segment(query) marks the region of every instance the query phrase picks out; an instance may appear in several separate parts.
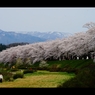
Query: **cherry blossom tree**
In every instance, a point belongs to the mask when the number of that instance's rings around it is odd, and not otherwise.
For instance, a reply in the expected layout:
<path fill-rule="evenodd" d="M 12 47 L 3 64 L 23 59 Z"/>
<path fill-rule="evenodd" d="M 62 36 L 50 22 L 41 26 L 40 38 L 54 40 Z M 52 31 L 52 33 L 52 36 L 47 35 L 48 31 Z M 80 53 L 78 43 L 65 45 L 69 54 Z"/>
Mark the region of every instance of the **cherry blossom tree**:
<path fill-rule="evenodd" d="M 89 22 L 85 24 L 82 26 L 85 28 L 87 28 L 89 29 L 95 27 L 95 23 L 93 22 Z"/>
<path fill-rule="evenodd" d="M 12 64 L 16 63 L 19 58 L 21 59 L 22 63 L 31 64 L 33 64 L 40 61 L 45 60 L 62 60 L 69 59 L 67 60 L 77 59 L 77 58 L 79 59 L 83 59 L 94 58 L 95 52 L 95 26 L 94 28 L 95 24 L 91 22 L 89 23 L 87 23 L 83 26 L 88 28 L 89 29 L 85 32 L 81 32 L 73 34 L 75 35 L 70 36 L 67 38 L 59 39 L 43 42 L 36 43 L 23 45 L 24 46 L 19 46 L 8 48 L 7 49 L 2 51 L 1 53 L 0 51 L 0 63 L 4 62 L 2 63 L 6 64 Z"/>

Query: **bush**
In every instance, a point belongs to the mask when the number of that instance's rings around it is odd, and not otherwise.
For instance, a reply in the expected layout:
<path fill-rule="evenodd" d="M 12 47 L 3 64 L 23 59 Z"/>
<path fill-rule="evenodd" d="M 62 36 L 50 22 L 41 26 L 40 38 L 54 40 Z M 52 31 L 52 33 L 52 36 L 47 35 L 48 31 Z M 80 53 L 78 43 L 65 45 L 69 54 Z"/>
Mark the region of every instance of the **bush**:
<path fill-rule="evenodd" d="M 75 73 L 77 75 L 79 71 L 79 69 L 72 68 L 68 68 L 65 72 L 71 73 Z"/>
<path fill-rule="evenodd" d="M 50 72 L 55 72 L 59 71 L 59 67 L 57 67 L 57 64 L 53 64 L 49 69 Z"/>
<path fill-rule="evenodd" d="M 37 70 L 47 70 L 49 64 L 47 64 L 47 62 L 43 60 L 39 63 L 39 67 L 38 65 Z"/>
<path fill-rule="evenodd" d="M 13 74 L 12 73 L 2 69 L 1 71 L 0 69 L 0 73 L 2 73 L 3 77 L 3 81 L 11 81 L 13 76 Z"/>
<path fill-rule="evenodd" d="M 85 68 L 78 72 L 78 74 L 73 78 L 58 86 L 58 88 L 95 88 L 95 65 L 90 65 L 89 67 Z"/>
<path fill-rule="evenodd" d="M 10 72 L 2 72 L 4 79 L 4 81 L 11 81 L 11 80 L 13 76 L 14 75 Z"/>
<path fill-rule="evenodd" d="M 21 72 L 17 72 L 17 73 L 13 75 L 13 79 L 22 78 L 24 77 L 24 74 Z"/>
<path fill-rule="evenodd" d="M 33 69 L 31 68 L 27 69 L 23 71 L 24 74 L 29 73 L 33 73 Z"/>
<path fill-rule="evenodd" d="M 19 70 L 17 68 L 14 68 L 10 70 L 14 72 L 17 71 Z"/>
<path fill-rule="evenodd" d="M 48 67 L 49 64 L 46 63 L 46 61 L 42 60 L 39 65 L 39 67 L 44 68 L 44 67 Z"/>
<path fill-rule="evenodd" d="M 37 69 L 36 67 L 32 67 L 34 73 L 35 71 L 36 73 Z"/>

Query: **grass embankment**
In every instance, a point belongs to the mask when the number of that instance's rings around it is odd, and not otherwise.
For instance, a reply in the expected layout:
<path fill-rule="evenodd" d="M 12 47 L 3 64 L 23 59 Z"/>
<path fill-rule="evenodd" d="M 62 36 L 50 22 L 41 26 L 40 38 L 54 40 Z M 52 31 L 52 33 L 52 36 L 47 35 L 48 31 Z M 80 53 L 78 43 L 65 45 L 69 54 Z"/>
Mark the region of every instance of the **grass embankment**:
<path fill-rule="evenodd" d="M 4 82 L 0 83 L 0 88 L 4 87 L 11 88 L 52 88 L 56 87 L 60 84 L 61 84 L 67 80 L 75 76 L 74 74 L 69 74 L 66 72 L 56 72 L 42 71 L 37 71 L 37 72 L 25 74 L 24 78 L 19 78 L 15 80 L 12 82 Z"/>
<path fill-rule="evenodd" d="M 52 67 L 64 69 L 64 67 L 67 71 L 68 68 L 68 70 L 75 69 L 80 69 L 78 70 L 85 68 L 91 64 L 94 64 L 92 59 L 87 59 L 89 60 L 83 59 L 85 60 L 69 60 L 55 61 L 47 61 L 48 65 L 49 64 L 48 68 L 52 68 Z M 35 63 L 33 66 L 33 67 L 38 68 L 40 63 L 38 62 L 39 63 Z M 64 70 L 64 71 L 65 71 L 66 70 Z"/>

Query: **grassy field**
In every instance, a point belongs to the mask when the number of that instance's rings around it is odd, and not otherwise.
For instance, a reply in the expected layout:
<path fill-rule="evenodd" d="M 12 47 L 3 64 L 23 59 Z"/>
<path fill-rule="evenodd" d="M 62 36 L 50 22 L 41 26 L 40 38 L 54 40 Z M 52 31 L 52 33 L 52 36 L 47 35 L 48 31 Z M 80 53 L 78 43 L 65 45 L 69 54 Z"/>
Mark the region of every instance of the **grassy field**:
<path fill-rule="evenodd" d="M 76 75 L 72 73 L 62 72 L 52 72 L 39 70 L 39 71 L 33 73 L 29 73 L 24 75 L 24 78 L 19 78 L 11 82 L 5 82 L 5 81 L 1 83 L 0 84 L 0 88 L 54 88 L 58 86 L 58 85 L 75 76 Z"/>
<path fill-rule="evenodd" d="M 49 63 L 48 68 L 50 69 L 46 69 L 49 71 L 38 69 L 37 70 L 37 72 L 30 73 L 26 74 L 24 74 L 24 78 L 18 78 L 13 81 L 3 81 L 3 83 L 0 83 L 0 88 L 55 88 L 59 85 L 63 83 L 71 78 L 75 76 L 75 74 L 78 74 L 81 70 L 86 68 L 90 66 L 91 64 L 94 65 L 93 60 L 91 59 L 87 60 L 67 60 L 57 61 L 59 60 L 55 61 L 47 61 L 48 65 Z M 53 69 L 57 70 L 58 69 L 54 69 L 58 67 L 61 68 L 62 68 L 62 69 L 63 71 L 54 72 L 50 72 L 52 67 L 54 67 L 54 66 L 56 67 L 52 69 L 53 71 Z M 35 63 L 34 65 L 31 66 L 35 68 L 39 68 L 39 64 L 41 63 L 37 62 L 39 63 Z M 64 69 L 65 67 L 65 70 L 63 70 Z"/>

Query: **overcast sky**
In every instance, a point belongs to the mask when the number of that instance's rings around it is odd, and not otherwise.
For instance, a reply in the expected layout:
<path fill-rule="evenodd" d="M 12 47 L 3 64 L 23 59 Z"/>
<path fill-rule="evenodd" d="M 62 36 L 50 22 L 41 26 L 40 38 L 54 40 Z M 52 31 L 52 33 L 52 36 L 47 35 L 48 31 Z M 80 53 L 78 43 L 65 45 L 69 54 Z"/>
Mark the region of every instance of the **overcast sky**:
<path fill-rule="evenodd" d="M 90 22 L 95 22 L 95 8 L 87 7 L 56 7 L 4 7 L 6 8 L 2 7 L 0 9 L 0 29 L 6 31 L 16 31 L 14 32 L 23 31 L 38 31 L 42 32 L 53 31 L 66 32 L 70 32 L 72 33 L 86 31 L 87 29 L 82 27 L 85 23 Z"/>

